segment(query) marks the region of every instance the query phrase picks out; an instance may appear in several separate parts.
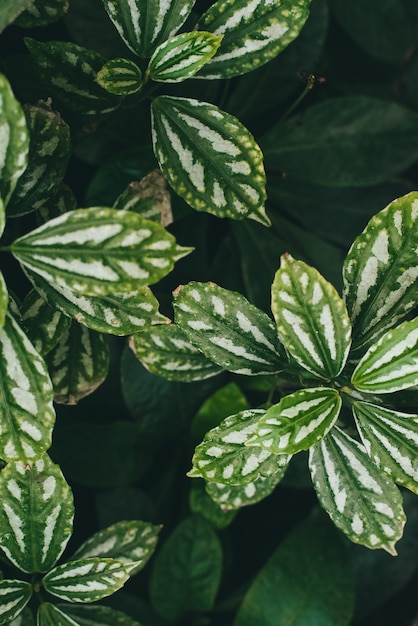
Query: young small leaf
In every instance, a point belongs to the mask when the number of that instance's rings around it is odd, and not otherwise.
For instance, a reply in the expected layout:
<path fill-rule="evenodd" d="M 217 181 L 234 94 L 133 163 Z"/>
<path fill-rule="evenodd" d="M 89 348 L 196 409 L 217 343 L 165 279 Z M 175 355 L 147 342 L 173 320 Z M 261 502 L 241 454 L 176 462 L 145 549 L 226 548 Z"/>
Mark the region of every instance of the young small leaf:
<path fill-rule="evenodd" d="M 329 435 L 309 450 L 309 464 L 313 482 L 319 501 L 334 522 L 353 542 L 362 544 L 372 549 L 382 548 L 391 554 L 396 555 L 395 543 L 402 535 L 406 519 L 402 506 L 402 498 L 398 489 L 388 478 L 384 476 L 369 458 L 363 446 L 342 431 L 338 427 L 334 427 Z"/>
<path fill-rule="evenodd" d="M 76 621 L 63 610 L 59 609 L 57 606 L 48 602 L 44 602 L 38 607 L 37 620 L 37 626 L 80 626 L 78 621 Z"/>
<path fill-rule="evenodd" d="M 212 32 L 223 37 L 221 46 L 217 54 L 200 72 L 199 77 L 212 79 L 217 78 L 229 78 L 241 75 L 251 71 L 273 59 L 298 36 L 308 17 L 310 0 L 304 0 L 272 2 L 267 0 L 217 0 L 200 19 L 198 23 L 198 29 Z"/>
<path fill-rule="evenodd" d="M 249 131 L 234 117 L 224 112 L 214 105 L 192 99 L 167 96 L 159 96 L 152 102 L 152 128 L 154 152 L 165 177 L 175 192 L 196 210 L 212 213 L 219 217 L 226 217 L 237 219 L 252 218 L 266 225 L 270 223 L 264 211 L 264 203 L 266 198 L 265 185 L 265 176 L 262 153 Z"/>
<path fill-rule="evenodd" d="M 321 276 L 317 270 L 300 261 L 294 259 L 288 254 L 282 256 L 280 269 L 276 273 L 272 287 L 272 308 L 280 338 L 287 350 L 300 365 L 313 374 L 325 379 L 334 378 L 340 373 L 345 364 L 351 344 L 351 330 L 350 321 L 344 303 L 333 286 Z"/>
<path fill-rule="evenodd" d="M 356 239 L 350 249 L 344 263 L 343 275 L 344 281 L 344 295 L 350 317 L 353 324 L 353 349 L 358 350 L 367 348 L 374 340 L 416 306 L 418 301 L 418 265 L 417 261 L 418 235 L 417 219 L 418 215 L 418 192 L 412 192 L 394 201 L 372 218 L 362 233 Z"/>
<path fill-rule="evenodd" d="M 61 18 L 68 11 L 69 5 L 69 0 L 32 0 L 32 2 L 22 14 L 18 18 L 15 23 L 19 26 L 25 28 L 29 28 L 45 26 Z"/>
<path fill-rule="evenodd" d="M 395 482 L 418 494 L 418 458 L 417 454 L 418 438 L 418 416 L 387 409 L 367 402 L 355 401 L 353 405 L 353 412 L 362 441 L 370 457 L 382 471 L 389 475 Z"/>
<path fill-rule="evenodd" d="M 9 558 L 17 567 L 25 572 L 44 572 L 49 570 L 60 557 L 72 533 L 72 524 L 74 512 L 72 492 L 65 480 L 58 465 L 53 464 L 46 454 L 32 464 L 26 464 L 22 462 L 10 463 L 0 472 L 0 546 Z"/>
<path fill-rule="evenodd" d="M 99 605 L 64 604 L 57 607 L 61 609 L 76 622 L 77 626 L 142 626 L 140 623 L 121 612 L 107 606 Z M 55 624 L 50 626 L 56 626 Z"/>
<path fill-rule="evenodd" d="M 352 383 L 359 390 L 372 393 L 390 393 L 412 387 L 418 384 L 418 317 L 413 320 L 405 322 L 381 336 L 377 343 L 373 344 L 359 362 L 352 375 Z"/>
<path fill-rule="evenodd" d="M 248 442 L 250 446 L 254 444 L 277 454 L 293 454 L 306 449 L 317 443 L 328 434 L 338 418 L 342 403 L 341 397 L 337 390 L 330 388 L 310 388 L 300 390 L 283 397 L 279 404 L 272 406 L 260 419 L 255 432 Z"/>
<path fill-rule="evenodd" d="M 24 300 L 20 309 L 23 324 L 27 333 L 28 337 L 37 351 L 43 356 L 54 348 L 70 324 L 70 319 L 58 310 L 51 307 L 47 303 L 35 290 L 31 290 Z"/>
<path fill-rule="evenodd" d="M 170 272 L 176 261 L 189 253 L 191 249 L 178 246 L 174 238 L 161 226 L 134 213 L 103 207 L 95 207 L 72 211 L 50 221 L 12 243 L 12 252 L 25 269 L 39 275 L 53 286 L 70 290 L 81 295 L 102 296 L 123 292 L 132 292 L 140 287 L 154 283 Z"/>
<path fill-rule="evenodd" d="M 150 60 L 148 68 L 149 75 L 152 80 L 159 82 L 177 83 L 192 77 L 211 59 L 218 49 L 223 37 L 207 32 L 195 32 L 185 33 L 172 37 L 160 45 L 154 52 Z"/>
<path fill-rule="evenodd" d="M 0 581 L 0 624 L 8 624 L 20 614 L 29 601 L 32 595 L 32 585 L 28 582 L 17 580 L 4 579 Z"/>
<path fill-rule="evenodd" d="M 285 365 L 287 359 L 283 348 L 279 342 L 274 324 L 266 314 L 248 302 L 245 297 L 236 292 L 229 291 L 213 283 L 203 283 L 192 282 L 176 290 L 174 304 L 176 322 L 193 344 L 203 352 L 205 356 L 226 370 L 245 375 L 253 375 L 279 372 Z"/>
<path fill-rule="evenodd" d="M 188 382 L 206 379 L 220 373 L 222 369 L 210 360 L 197 348 L 191 343 L 181 329 L 175 324 L 166 324 L 153 326 L 134 335 L 131 339 L 129 344 L 135 355 L 148 370 L 154 374 L 161 376 L 168 380 L 176 380 L 182 382 Z"/>
<path fill-rule="evenodd" d="M 133 61 L 123 58 L 116 58 L 107 61 L 99 71 L 96 78 L 98 84 L 108 92 L 120 96 L 126 96 L 139 92 L 143 83 L 141 70 Z"/>

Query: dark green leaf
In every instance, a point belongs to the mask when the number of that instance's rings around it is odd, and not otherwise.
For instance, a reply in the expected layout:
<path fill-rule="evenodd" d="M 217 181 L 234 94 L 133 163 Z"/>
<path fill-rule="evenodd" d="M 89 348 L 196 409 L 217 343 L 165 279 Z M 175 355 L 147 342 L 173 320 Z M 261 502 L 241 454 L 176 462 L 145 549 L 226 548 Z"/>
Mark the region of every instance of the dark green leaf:
<path fill-rule="evenodd" d="M 0 33 L 10 24 L 16 19 L 18 15 L 34 2 L 34 0 L 3 0 L 2 5 L 0 8 Z"/>
<path fill-rule="evenodd" d="M 115 58 L 106 62 L 97 74 L 96 81 L 108 92 L 120 96 L 127 96 L 138 92 L 142 86 L 142 73 L 139 67 L 131 60 L 123 58 Z"/>
<path fill-rule="evenodd" d="M 48 602 L 44 602 L 38 607 L 37 620 L 37 626 L 79 626 L 79 624 L 66 613 L 65 609 L 61 610 L 56 606 Z"/>
<path fill-rule="evenodd" d="M 31 598 L 33 590 L 30 583 L 19 580 L 13 580 L 5 579 L 0 581 L 0 596 L 1 600 L 0 607 L 0 624 L 7 624 L 18 616 L 22 611 Z"/>
<path fill-rule="evenodd" d="M 51 307 L 46 302 L 35 290 L 31 290 L 25 298 L 20 309 L 23 324 L 27 333 L 28 337 L 37 351 L 43 356 L 54 348 L 70 324 L 70 320 L 58 310 Z"/>
<path fill-rule="evenodd" d="M 17 25 L 25 28 L 29 28 L 45 26 L 61 18 L 68 10 L 70 4 L 69 0 L 34 0 L 32 4 L 20 15 L 16 22 Z"/>
<path fill-rule="evenodd" d="M 156 169 L 145 176 L 138 182 L 132 182 L 116 200 L 113 206 L 118 209 L 131 210 L 140 214 L 144 217 L 160 223 L 164 226 L 167 226 L 173 222 L 173 217 L 171 207 L 171 199 L 167 184 L 160 170 Z"/>
<path fill-rule="evenodd" d="M 202 405 L 194 417 L 191 427 L 191 433 L 196 442 L 201 441 L 206 433 L 211 429 L 219 425 L 221 421 L 229 416 L 240 412 L 250 408 L 248 401 L 238 385 L 232 382 L 230 382 L 213 393 Z"/>
<path fill-rule="evenodd" d="M 192 513 L 199 514 L 209 521 L 215 528 L 220 529 L 224 528 L 232 523 L 236 515 L 236 511 L 223 511 L 219 505 L 209 496 L 205 489 L 205 482 L 203 481 L 193 481 L 193 483 L 189 495 L 189 506 Z"/>
<path fill-rule="evenodd" d="M 58 605 L 71 617 L 75 620 L 78 626 L 141 626 L 140 623 L 124 614 L 109 607 L 100 605 Z"/>
<path fill-rule="evenodd" d="M 32 612 L 27 606 L 16 618 L 7 624 L 7 626 L 35 626 L 35 621 Z"/>
<path fill-rule="evenodd" d="M 8 295 L 6 283 L 3 276 L 0 271 L 0 335 L 5 322 L 6 315 L 8 304 Z"/>

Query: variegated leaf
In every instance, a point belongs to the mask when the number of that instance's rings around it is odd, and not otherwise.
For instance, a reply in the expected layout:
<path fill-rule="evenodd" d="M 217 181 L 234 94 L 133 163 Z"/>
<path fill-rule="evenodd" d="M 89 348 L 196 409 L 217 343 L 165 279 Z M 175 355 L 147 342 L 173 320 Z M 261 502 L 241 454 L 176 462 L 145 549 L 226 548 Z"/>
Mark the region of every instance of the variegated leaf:
<path fill-rule="evenodd" d="M 174 304 L 176 322 L 193 344 L 203 352 L 205 356 L 224 369 L 240 374 L 253 375 L 278 372 L 285 366 L 287 359 L 283 348 L 280 344 L 274 325 L 268 316 L 253 305 L 241 294 L 227 290 L 213 283 L 203 283 L 191 282 L 176 289 Z"/>
<path fill-rule="evenodd" d="M 262 409 L 250 409 L 230 416 L 223 420 L 220 425 L 207 432 L 202 442 L 195 450 L 192 461 L 193 468 L 187 475 L 191 477 L 201 477 L 211 482 L 228 485 L 244 485 L 255 482 L 260 476 L 269 477 L 274 476 L 279 468 L 288 464 L 291 456 L 285 454 L 277 455 L 259 447 L 249 447 L 245 445 L 257 429 L 259 420 L 266 412 Z"/>
<path fill-rule="evenodd" d="M 344 285 L 344 295 L 353 326 L 353 348 L 357 350 L 366 348 L 387 329 L 391 327 L 409 311 L 416 307 L 418 302 L 418 264 L 417 260 L 418 242 L 418 192 L 412 192 L 394 201 L 372 218 L 361 235 L 356 238 L 346 258 L 343 271 Z"/>
<path fill-rule="evenodd" d="M 0 195 L 0 238 L 2 234 L 3 234 L 5 226 L 6 221 L 5 208 L 4 203 Z"/>
<path fill-rule="evenodd" d="M 20 311 L 22 317 L 22 321 L 29 339 L 37 351 L 43 356 L 54 348 L 70 324 L 70 319 L 58 310 L 53 308 L 33 289 L 26 297 L 22 304 Z"/>
<path fill-rule="evenodd" d="M 0 339 L 0 458 L 7 461 L 20 460 L 29 460 L 39 456 L 50 447 L 52 430 L 55 422 L 55 414 L 52 402 L 52 386 L 45 363 L 14 319 L 8 313 Z"/>
<path fill-rule="evenodd" d="M 56 606 L 48 602 L 44 602 L 38 607 L 37 620 L 37 626 L 80 626 L 79 622 L 75 621 L 73 618 L 66 614 L 65 609 L 61 610 Z"/>
<path fill-rule="evenodd" d="M 317 443 L 328 434 L 338 418 L 342 403 L 341 397 L 337 390 L 330 388 L 310 388 L 297 391 L 282 398 L 280 402 L 269 409 L 259 421 L 254 435 L 249 440 L 247 444 L 260 446 L 276 454 L 293 454 L 306 449 Z"/>
<path fill-rule="evenodd" d="M 53 350 L 48 353 L 46 359 L 54 390 L 54 399 L 57 404 L 76 404 L 79 400 L 92 393 L 105 379 L 108 373 L 109 363 L 109 347 L 106 337 L 76 322 L 71 322 L 70 327 L 65 332 Z"/>
<path fill-rule="evenodd" d="M 0 334 L 5 322 L 5 320 L 8 304 L 8 295 L 6 283 L 3 276 L 0 271 Z"/>
<path fill-rule="evenodd" d="M 219 217 L 226 217 L 237 219 L 252 218 L 266 225 L 271 225 L 263 209 L 266 197 L 265 186 L 265 175 L 261 150 L 250 133 L 237 119 L 211 104 L 191 99 L 166 96 L 159 96 L 152 102 L 152 130 L 154 151 L 164 176 L 177 194 L 196 210 L 212 213 Z"/>
<path fill-rule="evenodd" d="M 170 272 L 176 261 L 189 253 L 191 249 L 178 246 L 174 238 L 161 226 L 131 211 L 121 211 L 105 207 L 95 207 L 72 211 L 50 221 L 12 243 L 12 252 L 25 269 L 39 275 L 54 287 L 68 289 L 81 295 L 101 296 L 124 292 L 136 291 L 140 287 L 154 283 Z"/>
<path fill-rule="evenodd" d="M 21 462 L 9 463 L 0 474 L 0 546 L 12 562 L 20 569 L 28 573 L 48 571 L 60 557 L 72 533 L 72 526 L 74 511 L 72 492 L 65 480 L 58 465 L 53 464 L 47 455 L 30 464 Z"/>
<path fill-rule="evenodd" d="M 150 57 L 157 46 L 177 32 L 186 20 L 192 10 L 195 0 L 170 0 L 162 2 L 161 0 L 147 0 L 146 4 L 141 0 L 103 0 L 106 11 L 126 45 L 136 54 L 141 57 Z"/>
<path fill-rule="evenodd" d="M 134 575 L 144 567 L 154 552 L 158 541 L 158 535 L 162 526 L 156 526 L 146 522 L 136 521 L 121 521 L 103 530 L 96 532 L 93 536 L 86 540 L 73 556 L 72 560 L 79 559 L 84 559 L 94 557 L 101 557 L 118 559 L 130 567 L 130 574 Z"/>
<path fill-rule="evenodd" d="M 7 209 L 8 216 L 14 217 L 29 213 L 39 208 L 54 195 L 55 190 L 64 177 L 71 152 L 70 133 L 68 125 L 63 121 L 59 114 L 51 110 L 50 104 L 41 102 L 36 105 L 28 105 L 24 106 L 28 129 L 30 133 L 30 144 L 27 168 L 18 181 L 15 189 L 10 199 Z"/>
<path fill-rule="evenodd" d="M 171 198 L 167 183 L 160 170 L 156 169 L 145 176 L 138 182 L 132 182 L 128 186 L 116 200 L 113 206 L 118 209 L 125 210 L 131 210 L 140 214 L 145 218 L 150 219 L 159 223 L 166 227 L 173 222 L 173 217 L 171 205 Z"/>
<path fill-rule="evenodd" d="M 353 542 L 362 544 L 372 549 L 382 548 L 391 554 L 396 555 L 395 542 L 402 537 L 403 529 L 406 520 L 402 505 L 402 496 L 391 480 L 384 476 L 368 456 L 363 446 L 342 431 L 338 427 L 334 427 L 329 435 L 309 450 L 309 464 L 313 482 L 319 501 L 334 522 Z"/>
<path fill-rule="evenodd" d="M 175 324 L 165 324 L 153 326 L 131 337 L 130 346 L 136 356 L 147 369 L 154 374 L 161 376 L 168 380 L 174 380 L 184 382 L 188 382 L 206 379 L 220 373 L 222 369 L 210 360 L 197 348 L 191 343 L 181 329 Z"/>
<path fill-rule="evenodd" d="M 36 215 L 38 224 L 41 225 L 49 221 L 54 218 L 62 215 L 77 208 L 77 200 L 71 189 L 65 184 L 61 183 L 58 188 L 54 196 L 49 199 L 43 206 L 39 208 Z"/>
<path fill-rule="evenodd" d="M 360 361 L 352 375 L 352 383 L 358 390 L 373 393 L 390 393 L 412 387 L 418 384 L 418 317 L 411 321 L 404 322 L 394 329 L 386 332 L 376 343 L 372 345 Z"/>
<path fill-rule="evenodd" d="M 114 593 L 122 587 L 129 578 L 131 567 L 116 559 L 110 558 L 87 558 L 67 562 L 54 568 L 45 575 L 42 582 L 45 589 L 51 594 L 69 602 L 94 602 Z"/>
<path fill-rule="evenodd" d="M 110 112 L 117 108 L 121 102 L 121 98 L 105 91 L 96 81 L 97 73 L 107 60 L 98 53 L 69 42 L 56 41 L 42 42 L 26 38 L 25 43 L 32 56 L 37 70 L 43 83 L 55 100 L 68 109 L 84 114 L 94 114 Z"/>
<path fill-rule="evenodd" d="M 4 579 L 0 581 L 0 624 L 7 624 L 14 619 L 20 614 L 31 598 L 33 589 L 31 584 L 27 582 L 19 580 Z"/>
<path fill-rule="evenodd" d="M 327 379 L 336 377 L 344 367 L 351 344 L 351 326 L 345 305 L 335 289 L 316 269 L 286 254 L 281 257 L 281 267 L 276 273 L 272 287 L 272 309 L 281 341 L 292 356 L 302 367 L 317 376 Z"/>
<path fill-rule="evenodd" d="M 0 171 L 0 198 L 6 207 L 20 177 L 23 173 L 27 165 L 28 154 L 29 150 L 29 134 L 24 113 L 19 103 L 15 98 L 10 86 L 5 76 L 0 73 L 0 140 L 1 148 Z"/>
<path fill-rule="evenodd" d="M 16 21 L 16 25 L 26 28 L 45 26 L 61 18 L 68 10 L 70 2 L 69 0 L 33 0 L 27 10 L 22 13 Z"/>
<path fill-rule="evenodd" d="M 100 605 L 66 604 L 57 606 L 76 621 L 77 626 L 142 626 L 142 624 L 121 612 L 107 606 Z"/>
<path fill-rule="evenodd" d="M 129 59 L 121 58 L 115 58 L 106 62 L 97 74 L 96 79 L 100 86 L 104 88 L 107 92 L 120 96 L 127 96 L 136 93 L 141 89 L 143 83 L 141 70 L 134 62 Z"/>
<path fill-rule="evenodd" d="M 214 55 L 218 49 L 222 41 L 222 37 L 209 32 L 195 32 L 184 33 L 171 38 L 161 44 L 154 52 L 150 60 L 147 72 L 152 80 L 159 82 L 165 82 L 174 83 L 183 81 L 195 75 Z"/>
<path fill-rule="evenodd" d="M 387 409 L 367 402 L 355 401 L 353 405 L 353 411 L 357 426 L 364 445 L 369 455 L 377 466 L 397 483 L 418 494 L 418 416 Z"/>
<path fill-rule="evenodd" d="M 229 78 L 249 72 L 266 63 L 275 57 L 298 36 L 308 17 L 310 0 L 217 0 L 200 19 L 198 23 L 198 28 L 224 37 L 218 53 L 200 72 L 199 77 L 206 78 Z"/>
<path fill-rule="evenodd" d="M 0 9 L 0 33 L 2 33 L 4 29 L 15 21 L 19 14 L 21 14 L 27 7 L 31 5 L 33 0 L 3 0 Z"/>

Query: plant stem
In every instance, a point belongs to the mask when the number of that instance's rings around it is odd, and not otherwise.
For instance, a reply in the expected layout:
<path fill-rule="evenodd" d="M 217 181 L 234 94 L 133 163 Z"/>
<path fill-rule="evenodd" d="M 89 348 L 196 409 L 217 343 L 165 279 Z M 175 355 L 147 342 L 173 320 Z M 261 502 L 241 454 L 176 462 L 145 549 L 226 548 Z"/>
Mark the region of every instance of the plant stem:
<path fill-rule="evenodd" d="M 306 85 L 303 91 L 298 97 L 285 112 L 280 119 L 281 122 L 285 121 L 288 117 L 297 107 L 301 103 L 308 93 L 308 92 L 312 90 L 315 84 L 316 79 L 314 75 L 310 74 L 307 79 Z"/>

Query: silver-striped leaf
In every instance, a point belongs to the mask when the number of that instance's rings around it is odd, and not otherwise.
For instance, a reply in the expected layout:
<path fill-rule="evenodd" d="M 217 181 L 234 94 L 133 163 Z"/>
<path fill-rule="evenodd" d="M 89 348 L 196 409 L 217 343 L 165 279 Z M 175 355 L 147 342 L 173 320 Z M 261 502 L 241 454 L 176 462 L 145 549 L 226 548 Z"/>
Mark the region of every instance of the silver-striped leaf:
<path fill-rule="evenodd" d="M 55 403 L 75 405 L 81 399 L 95 391 L 105 379 L 108 373 L 109 365 L 109 346 L 106 337 L 78 323 L 73 321 L 64 333 L 55 347 L 47 354 L 46 359 L 54 390 L 54 399 Z"/>
<path fill-rule="evenodd" d="M 351 325 L 344 302 L 335 289 L 317 270 L 301 261 L 293 259 L 291 255 L 286 254 L 281 257 L 281 267 L 276 273 L 272 287 L 272 311 L 275 318 L 280 339 L 293 358 L 304 368 L 313 374 L 325 379 L 330 379 L 338 376 L 345 364 L 351 344 Z"/>
<path fill-rule="evenodd" d="M 57 41 L 41 42 L 25 37 L 25 43 L 32 57 L 38 73 L 45 87 L 58 103 L 68 109 L 83 114 L 102 114 L 112 111 L 118 107 L 122 99 L 105 91 L 96 81 L 97 74 L 106 60 L 101 54 L 69 42 Z"/>
<path fill-rule="evenodd" d="M 190 341 L 177 324 L 160 324 L 148 328 L 132 336 L 129 344 L 135 355 L 150 372 L 163 377 L 168 380 L 187 382 L 202 380 L 219 374 L 223 369 L 210 360 L 197 348 Z"/>
<path fill-rule="evenodd" d="M 370 459 L 364 447 L 337 427 L 334 427 L 328 436 L 317 445 L 312 447 L 309 452 L 309 465 L 314 486 L 320 503 L 333 521 L 352 541 L 366 546 L 371 549 L 381 548 L 396 556 L 395 542 L 402 537 L 406 517 L 402 507 L 402 496 L 392 481 L 384 475 Z"/>
<path fill-rule="evenodd" d="M 0 163 L 0 197 L 6 207 L 20 177 L 26 168 L 27 164 L 29 149 L 29 133 L 27 127 L 25 115 L 21 106 L 14 96 L 9 83 L 4 75 L 0 74 L 0 137 L 2 156 Z"/>
<path fill-rule="evenodd" d="M 29 601 L 32 595 L 33 589 L 31 584 L 21 580 L 4 579 L 0 581 L 0 624 L 7 624 L 18 616 L 23 610 Z"/>
<path fill-rule="evenodd" d="M 70 324 L 70 319 L 57 309 L 50 306 L 35 290 L 31 290 L 25 298 L 20 309 L 21 318 L 28 337 L 37 351 L 43 356 L 54 348 Z"/>
<path fill-rule="evenodd" d="M 141 287 L 157 282 L 171 271 L 176 261 L 191 252 L 191 248 L 178 246 L 173 236 L 166 231 L 162 226 L 135 213 L 104 207 L 93 207 L 69 212 L 48 222 L 15 241 L 11 247 L 14 255 L 25 269 L 39 275 L 53 286 L 70 290 L 81 295 L 101 296 L 134 291 Z"/>
<path fill-rule="evenodd" d="M 279 403 L 268 409 L 259 421 L 255 432 L 247 444 L 259 446 L 276 454 L 293 454 L 302 450 L 306 450 L 326 436 L 337 420 L 341 409 L 342 401 L 338 391 L 332 388 L 318 388 L 302 389 L 283 397 Z"/>
<path fill-rule="evenodd" d="M 15 23 L 19 26 L 25 28 L 31 28 L 45 26 L 56 21 L 65 15 L 68 10 L 70 4 L 70 0 L 33 0 L 27 8 L 18 18 Z"/>
<path fill-rule="evenodd" d="M 219 217 L 228 217 L 234 219 L 252 218 L 266 225 L 271 225 L 263 209 L 266 197 L 265 184 L 266 180 L 262 152 L 250 133 L 237 119 L 211 104 L 192 99 L 167 96 L 159 96 L 152 102 L 152 134 L 154 151 L 161 170 L 174 191 L 196 210 L 209 212 Z"/>
<path fill-rule="evenodd" d="M 287 362 L 287 358 L 278 338 L 274 324 L 264 312 L 248 302 L 246 298 L 239 293 L 227 290 L 213 283 L 190 282 L 176 290 L 174 299 L 175 321 L 193 344 L 203 352 L 205 356 L 224 369 L 238 374 L 251 375 L 269 374 L 281 371 Z"/>
<path fill-rule="evenodd" d="M 4 277 L 0 271 L 0 334 L 5 322 L 5 320 L 8 304 L 8 297 L 7 286 Z"/>
<path fill-rule="evenodd" d="M 353 326 L 353 350 L 364 350 L 386 330 L 391 327 L 409 311 L 416 307 L 418 302 L 418 263 L 417 259 L 418 239 L 418 192 L 412 192 L 392 202 L 372 218 L 362 233 L 355 239 L 345 260 L 343 269 L 344 289 L 344 296 Z"/>
<path fill-rule="evenodd" d="M 7 213 L 9 217 L 17 217 L 35 211 L 51 198 L 64 176 L 71 153 L 70 131 L 68 126 L 57 112 L 51 110 L 49 102 L 40 102 L 36 105 L 25 105 L 24 110 L 26 115 L 27 125 L 30 135 L 30 143 L 27 168 L 18 181 L 7 207 Z"/>
<path fill-rule="evenodd" d="M 108 92 L 120 96 L 127 96 L 139 92 L 143 84 L 142 74 L 141 70 L 134 62 L 129 59 L 121 58 L 115 58 L 106 62 L 99 71 L 96 78 L 98 84 Z"/>
<path fill-rule="evenodd" d="M 52 431 L 55 421 L 55 413 L 52 402 L 53 396 L 51 381 L 44 361 L 11 315 L 7 313 L 5 325 L 0 336 L 0 456 L 4 461 L 30 460 L 40 456 L 50 447 Z"/>
<path fill-rule="evenodd" d="M 152 555 L 155 551 L 161 526 L 157 526 L 147 522 L 134 520 L 130 521 L 121 521 L 97 532 L 83 543 L 73 556 L 72 560 L 96 557 L 114 558 L 119 560 L 131 567 L 131 575 L 135 574 L 145 566 Z"/>
<path fill-rule="evenodd" d="M 212 79 L 217 78 L 229 78 L 249 72 L 273 59 L 298 36 L 309 15 L 309 7 L 311 0 L 217 0 L 200 19 L 197 27 L 202 30 L 209 31 L 224 37 L 219 51 L 200 73 L 199 77 Z"/>
<path fill-rule="evenodd" d="M 116 200 L 113 207 L 122 210 L 131 210 L 140 214 L 144 217 L 157 222 L 166 227 L 173 222 L 173 217 L 171 203 L 171 195 L 166 180 L 159 169 L 155 169 L 150 172 L 139 181 L 135 181 L 129 184 Z"/>
<path fill-rule="evenodd" d="M 54 568 L 45 575 L 42 581 L 45 590 L 53 595 L 69 602 L 78 602 L 85 603 L 94 602 L 113 594 L 123 586 L 130 576 L 131 566 L 112 558 L 87 558 L 67 562 Z"/>
<path fill-rule="evenodd" d="M 110 607 L 101 605 L 74 604 L 57 605 L 69 616 L 76 621 L 77 626 L 143 626 L 138 622 L 127 615 Z"/>
<path fill-rule="evenodd" d="M 405 487 L 418 494 L 418 414 L 412 415 L 381 407 L 367 402 L 355 401 L 353 405 L 353 412 L 362 441 L 370 457 L 379 468 L 391 477 L 393 481 Z"/>
<path fill-rule="evenodd" d="M 11 561 L 20 569 L 28 573 L 48 571 L 56 562 L 63 552 L 72 533 L 72 525 L 74 513 L 73 495 L 70 488 L 63 476 L 59 466 L 53 463 L 46 454 L 45 455 L 32 463 L 11 462 L 0 472 L 0 546 Z"/>
<path fill-rule="evenodd" d="M 418 317 L 413 320 L 404 322 L 392 330 L 386 332 L 376 343 L 372 345 L 357 365 L 352 375 L 352 384 L 361 391 L 382 394 L 403 390 L 418 385 Z"/>
<path fill-rule="evenodd" d="M 222 41 L 222 37 L 208 32 L 201 32 L 193 31 L 172 37 L 158 46 L 150 59 L 147 71 L 152 80 L 159 82 L 177 83 L 192 77 L 212 58 L 218 49 Z"/>
<path fill-rule="evenodd" d="M 291 459 L 288 454 L 276 455 L 268 450 L 255 446 L 250 447 L 245 445 L 256 431 L 260 419 L 266 414 L 264 409 L 250 409 L 230 416 L 223 420 L 220 425 L 207 432 L 201 444 L 196 447 L 192 460 L 193 468 L 187 475 L 191 477 L 201 477 L 211 482 L 228 485 L 244 485 L 255 482 L 260 476 L 269 477 L 275 475 L 279 467 L 287 465 Z"/>
<path fill-rule="evenodd" d="M 42 602 L 38 609 L 37 616 L 37 626 L 80 626 L 78 622 L 76 621 L 63 610 L 48 602 Z"/>
<path fill-rule="evenodd" d="M 134 53 L 141 57 L 150 57 L 157 46 L 177 32 L 186 20 L 192 10 L 195 0 L 167 0 L 163 2 L 159 0 L 149 0 L 145 3 L 141 0 L 103 0 L 104 7 L 124 42 Z"/>

